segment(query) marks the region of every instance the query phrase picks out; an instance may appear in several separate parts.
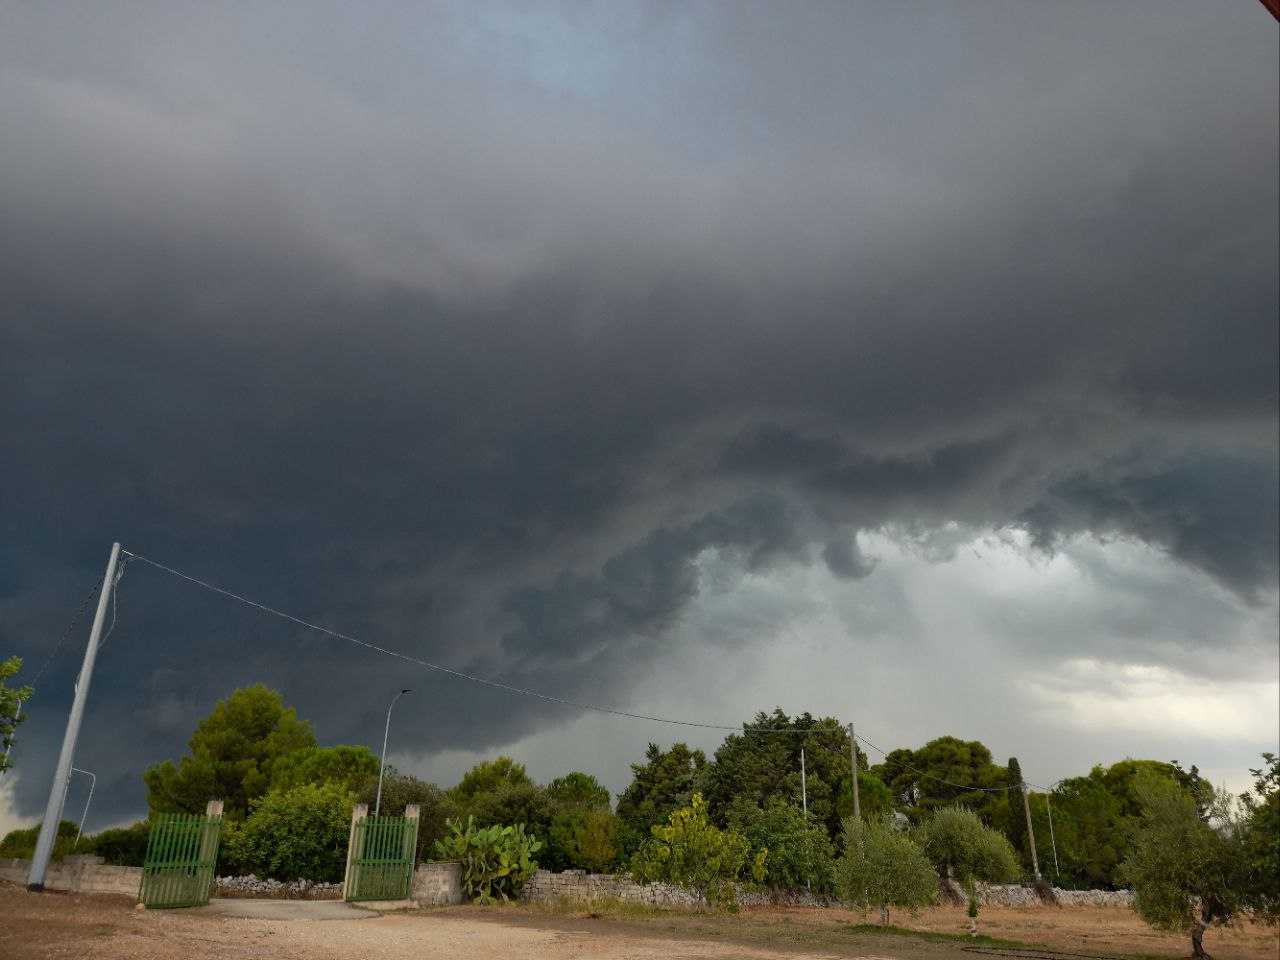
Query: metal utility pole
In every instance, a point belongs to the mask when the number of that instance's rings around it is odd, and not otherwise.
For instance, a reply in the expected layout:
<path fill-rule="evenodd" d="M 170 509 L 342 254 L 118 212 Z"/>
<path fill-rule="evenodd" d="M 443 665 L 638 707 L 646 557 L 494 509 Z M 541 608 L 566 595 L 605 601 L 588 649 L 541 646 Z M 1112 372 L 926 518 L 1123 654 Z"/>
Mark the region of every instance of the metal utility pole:
<path fill-rule="evenodd" d="M 805 761 L 805 752 L 802 746 L 800 753 L 802 780 L 802 811 L 807 819 L 807 779 Z"/>
<path fill-rule="evenodd" d="M 392 701 L 388 709 L 380 763 L 380 767 L 375 806 L 375 817 L 379 815 L 380 809 L 381 791 L 382 787 L 390 720 L 392 710 L 398 699 L 412 690 L 403 688 Z"/>
<path fill-rule="evenodd" d="M 1030 843 L 1031 853 L 1034 874 L 1037 882 L 1042 879 L 1039 867 L 1034 834 L 1028 796 L 1025 782 L 1020 784 L 1020 788 L 1024 802 L 1024 807 Z"/>
<path fill-rule="evenodd" d="M 49 797 L 28 876 L 27 886 L 30 891 L 42 891 L 46 872 L 53 849 L 88 693 L 109 600 L 114 584 L 121 546 L 118 542 L 112 546 L 95 616 L 80 673 Z"/>
<path fill-rule="evenodd" d="M 860 810 L 857 756 L 856 740 L 853 723 L 848 723 L 848 731 L 850 742 L 850 747 L 852 782 L 852 795 L 855 820 L 860 820 Z"/>

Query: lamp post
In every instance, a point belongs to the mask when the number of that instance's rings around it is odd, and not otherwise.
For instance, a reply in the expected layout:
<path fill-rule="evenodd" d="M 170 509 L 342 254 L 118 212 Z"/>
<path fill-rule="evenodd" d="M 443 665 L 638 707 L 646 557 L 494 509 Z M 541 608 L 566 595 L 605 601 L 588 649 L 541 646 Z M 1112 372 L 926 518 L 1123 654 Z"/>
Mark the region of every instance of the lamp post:
<path fill-rule="evenodd" d="M 402 689 L 391 702 L 387 712 L 386 725 L 384 731 L 384 739 L 380 763 L 380 767 L 375 806 L 375 817 L 380 814 L 380 804 L 388 736 L 392 709 L 399 698 L 410 692 L 410 689 Z"/>

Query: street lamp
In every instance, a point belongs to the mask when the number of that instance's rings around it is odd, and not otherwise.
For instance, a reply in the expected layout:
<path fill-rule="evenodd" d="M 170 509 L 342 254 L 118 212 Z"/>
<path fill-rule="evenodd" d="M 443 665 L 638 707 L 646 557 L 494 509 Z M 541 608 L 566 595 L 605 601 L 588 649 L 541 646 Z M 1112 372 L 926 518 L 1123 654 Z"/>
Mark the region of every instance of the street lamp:
<path fill-rule="evenodd" d="M 404 688 L 392 701 L 388 709 L 381 758 L 375 808 L 375 817 L 380 814 L 380 804 L 387 745 L 391 712 L 399 698 L 412 691 Z"/>

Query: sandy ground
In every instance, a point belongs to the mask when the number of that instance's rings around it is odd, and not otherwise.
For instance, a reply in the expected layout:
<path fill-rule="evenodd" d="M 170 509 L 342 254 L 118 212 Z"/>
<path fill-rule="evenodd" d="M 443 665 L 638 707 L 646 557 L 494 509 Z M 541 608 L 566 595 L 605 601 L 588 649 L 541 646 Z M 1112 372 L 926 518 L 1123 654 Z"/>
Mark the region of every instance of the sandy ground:
<path fill-rule="evenodd" d="M 934 942 L 853 930 L 862 917 L 842 911 L 769 908 L 750 909 L 737 916 L 661 915 L 630 918 L 598 918 L 581 911 L 466 907 L 352 919 L 318 920 L 245 919 L 222 916 L 209 910 L 136 911 L 128 898 L 54 893 L 30 894 L 21 887 L 0 883 L 0 959 L 73 957 L 106 960 L 210 960 L 214 958 L 328 960 L 455 958 L 462 960 L 497 957 L 536 960 L 706 960 L 787 957 L 796 960 L 855 958 L 862 960 L 985 960 L 984 956 L 964 949 L 968 943 Z M 1051 945 L 1056 950 L 1095 955 L 1142 954 L 1176 957 L 1188 954 L 1185 940 L 1155 935 L 1127 910 L 1096 908 L 988 909 L 984 909 L 979 928 L 989 935 Z M 1248 927 L 1211 932 L 1205 943 L 1218 960 L 1277 960 L 1280 944 L 1273 929 Z M 961 909 L 935 909 L 914 920 L 894 918 L 914 928 L 950 933 L 969 929 Z M 1041 950 L 1013 954 L 1026 958 L 1073 960 Z"/>

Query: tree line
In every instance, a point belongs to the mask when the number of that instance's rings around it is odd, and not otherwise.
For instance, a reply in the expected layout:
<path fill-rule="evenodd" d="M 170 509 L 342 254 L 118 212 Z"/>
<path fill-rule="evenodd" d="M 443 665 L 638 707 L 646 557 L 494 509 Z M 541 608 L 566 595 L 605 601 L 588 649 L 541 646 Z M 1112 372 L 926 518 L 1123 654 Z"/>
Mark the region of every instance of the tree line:
<path fill-rule="evenodd" d="M 382 780 L 382 813 L 399 816 L 410 803 L 420 806 L 419 859 L 462 842 L 462 831 L 522 825 L 543 868 L 630 869 L 640 878 L 684 880 L 713 903 L 737 880 L 813 889 L 887 912 L 889 904 L 917 907 L 936 894 L 938 876 L 971 883 L 1030 879 L 1032 839 L 1027 827 L 1018 759 L 998 764 L 984 744 L 944 735 L 916 749 L 895 749 L 873 764 L 856 745 L 861 819 L 854 819 L 849 734 L 835 718 L 788 714 L 762 711 L 708 755 L 683 743 L 649 744 L 616 802 L 593 775 L 575 770 L 540 785 L 510 756 L 483 761 L 447 789 L 387 767 Z M 1170 849 L 1197 851 L 1191 874 L 1219 879 L 1188 894 L 1198 906 L 1195 932 L 1246 907 L 1275 918 L 1280 869 L 1280 774 L 1275 757 L 1266 753 L 1252 793 L 1234 801 L 1176 762 L 1128 759 L 1029 794 L 1036 851 L 1043 870 L 1061 888 L 1135 886 L 1144 915 L 1174 926 L 1190 915 L 1182 900 L 1156 882 L 1187 867 L 1168 863 Z M 286 879 L 340 880 L 352 805 L 375 803 L 380 759 L 365 746 L 319 746 L 313 729 L 276 692 L 260 684 L 236 691 L 198 723 L 182 759 L 154 764 L 144 775 L 149 811 L 200 813 L 211 797 L 224 800 L 225 824 L 220 870 Z M 145 852 L 148 820 L 83 839 L 78 851 L 102 854 L 109 862 L 139 864 Z M 0 856 L 22 856 L 35 839 L 35 830 L 15 831 L 0 842 Z M 67 853 L 76 827 L 64 823 L 54 856 Z M 708 859 L 721 865 L 719 876 L 704 876 Z M 807 809 L 801 810 L 803 749 Z M 674 876 L 680 862 L 696 875 Z"/>

